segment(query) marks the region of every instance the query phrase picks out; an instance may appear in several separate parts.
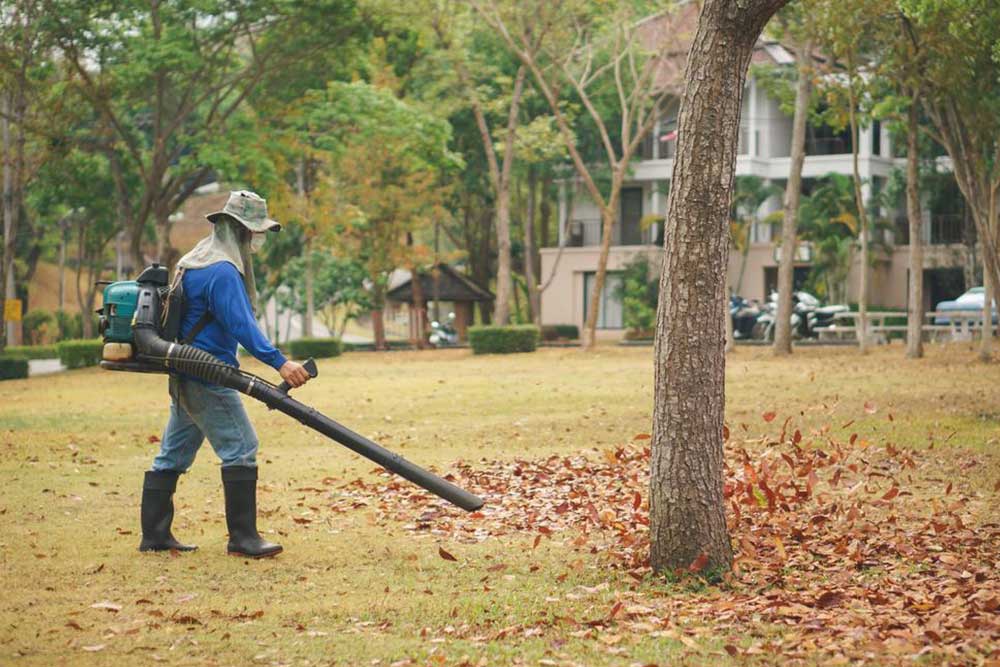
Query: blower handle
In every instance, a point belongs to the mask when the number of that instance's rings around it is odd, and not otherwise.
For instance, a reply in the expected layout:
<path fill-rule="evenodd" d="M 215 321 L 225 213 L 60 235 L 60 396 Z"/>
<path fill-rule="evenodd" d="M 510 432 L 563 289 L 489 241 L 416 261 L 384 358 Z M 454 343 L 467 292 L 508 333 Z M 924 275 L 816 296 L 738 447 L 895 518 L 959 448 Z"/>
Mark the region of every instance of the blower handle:
<path fill-rule="evenodd" d="M 311 378 L 314 378 L 318 376 L 318 371 L 315 360 L 312 358 L 308 358 L 302 365 Z M 288 394 L 291 387 L 287 382 L 283 381 L 276 387 L 281 393 Z"/>

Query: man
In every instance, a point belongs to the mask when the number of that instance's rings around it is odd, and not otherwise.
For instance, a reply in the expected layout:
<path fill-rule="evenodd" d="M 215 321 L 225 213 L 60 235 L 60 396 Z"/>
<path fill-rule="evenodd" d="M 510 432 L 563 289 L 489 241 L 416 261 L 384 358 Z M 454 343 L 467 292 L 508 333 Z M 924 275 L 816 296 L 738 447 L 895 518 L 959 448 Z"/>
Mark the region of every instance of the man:
<path fill-rule="evenodd" d="M 172 498 L 179 475 L 188 470 L 206 436 L 221 461 L 230 554 L 256 558 L 271 557 L 281 552 L 282 546 L 263 540 L 256 528 L 257 438 L 237 391 L 173 373 L 168 380 L 172 400 L 169 419 L 162 436 L 160 451 L 145 476 L 141 510 L 142 538 L 139 551 L 192 551 L 197 547 L 180 543 L 170 532 L 174 510 Z M 260 248 L 268 232 L 279 232 L 281 225 L 267 216 L 266 200 L 251 191 L 233 191 L 223 210 L 206 216 L 214 225 L 213 232 L 179 260 L 175 284 L 180 281 L 186 299 L 180 330 L 181 340 L 211 354 L 224 363 L 237 366 L 237 342 L 262 362 L 274 367 L 288 384 L 295 388 L 307 382 L 310 376 L 300 364 L 286 359 L 266 338 L 255 319 L 256 294 L 251 254 Z"/>

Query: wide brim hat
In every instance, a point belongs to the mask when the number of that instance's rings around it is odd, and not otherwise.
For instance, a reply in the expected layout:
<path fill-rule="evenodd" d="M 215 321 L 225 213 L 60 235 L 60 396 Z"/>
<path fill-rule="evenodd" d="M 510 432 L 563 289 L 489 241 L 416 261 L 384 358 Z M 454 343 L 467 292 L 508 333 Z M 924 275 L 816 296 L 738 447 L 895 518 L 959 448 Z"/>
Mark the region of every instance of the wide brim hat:
<path fill-rule="evenodd" d="M 261 233 L 271 231 L 277 231 L 281 230 L 281 224 L 268 217 L 266 200 L 255 193 L 250 191 L 232 191 L 224 208 L 220 211 L 208 214 L 206 217 L 210 222 L 214 223 L 224 216 L 231 216 L 253 232 Z"/>

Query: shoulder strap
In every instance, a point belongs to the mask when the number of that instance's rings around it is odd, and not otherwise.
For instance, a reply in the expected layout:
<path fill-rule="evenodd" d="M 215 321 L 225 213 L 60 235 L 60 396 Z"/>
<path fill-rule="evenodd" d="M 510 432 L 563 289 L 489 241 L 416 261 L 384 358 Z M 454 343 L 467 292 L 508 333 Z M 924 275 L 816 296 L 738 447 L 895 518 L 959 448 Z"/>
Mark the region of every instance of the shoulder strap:
<path fill-rule="evenodd" d="M 190 344 L 201 331 L 214 320 L 214 316 L 210 311 L 206 310 L 186 336 L 179 341 L 181 343 L 186 345 Z"/>

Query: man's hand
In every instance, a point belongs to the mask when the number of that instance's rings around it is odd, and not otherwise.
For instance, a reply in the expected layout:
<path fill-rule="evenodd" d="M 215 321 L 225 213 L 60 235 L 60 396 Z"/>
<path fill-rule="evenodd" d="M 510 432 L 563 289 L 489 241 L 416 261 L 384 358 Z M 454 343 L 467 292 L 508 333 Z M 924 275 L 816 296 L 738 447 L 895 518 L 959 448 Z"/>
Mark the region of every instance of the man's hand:
<path fill-rule="evenodd" d="M 302 386 L 310 379 L 310 375 L 301 364 L 293 361 L 286 361 L 278 371 L 283 380 L 288 383 L 291 387 L 296 388 Z"/>

